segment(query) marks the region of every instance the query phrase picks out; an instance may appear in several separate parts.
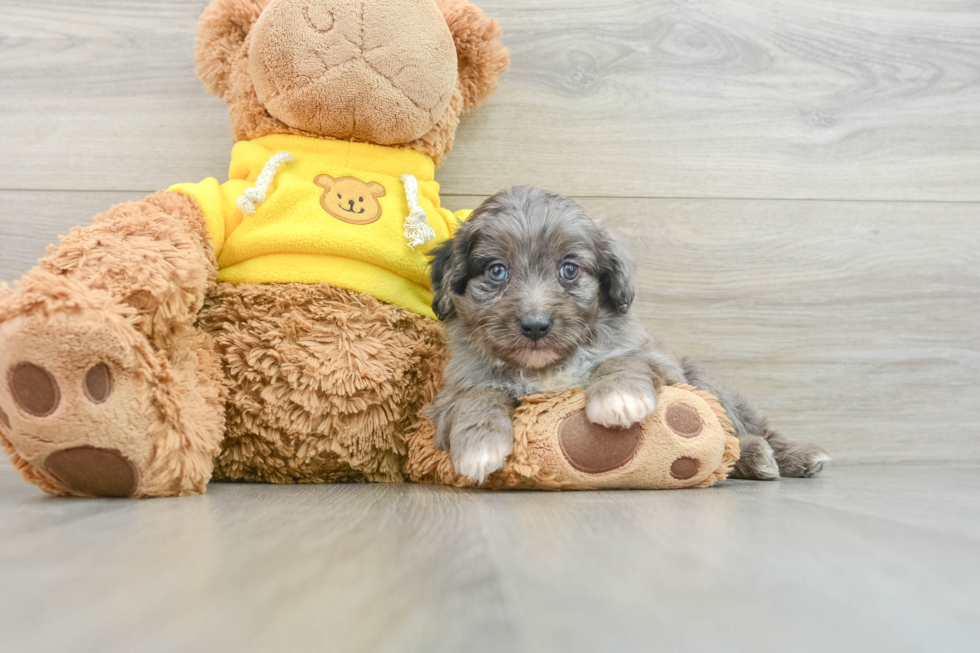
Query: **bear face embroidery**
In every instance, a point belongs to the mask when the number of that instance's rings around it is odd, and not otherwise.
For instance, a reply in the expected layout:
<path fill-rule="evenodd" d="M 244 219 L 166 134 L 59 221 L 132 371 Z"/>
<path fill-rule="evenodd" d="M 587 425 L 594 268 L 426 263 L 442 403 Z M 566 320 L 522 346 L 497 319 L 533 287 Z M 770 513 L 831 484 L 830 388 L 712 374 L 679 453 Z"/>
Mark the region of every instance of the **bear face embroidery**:
<path fill-rule="evenodd" d="M 324 189 L 320 202 L 323 209 L 332 216 L 340 220 L 351 224 L 364 225 L 377 221 L 381 216 L 381 207 L 378 198 L 385 196 L 386 191 L 383 185 L 377 182 L 368 183 L 353 177 L 334 178 L 326 174 L 321 174 L 314 179 L 315 184 Z"/>

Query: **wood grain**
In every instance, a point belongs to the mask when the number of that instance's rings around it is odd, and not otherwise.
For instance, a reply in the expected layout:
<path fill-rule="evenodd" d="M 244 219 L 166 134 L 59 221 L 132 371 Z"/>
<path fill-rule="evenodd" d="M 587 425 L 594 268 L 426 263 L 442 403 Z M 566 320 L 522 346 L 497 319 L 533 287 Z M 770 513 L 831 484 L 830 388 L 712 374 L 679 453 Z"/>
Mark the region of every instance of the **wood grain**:
<path fill-rule="evenodd" d="M 488 493 L 406 485 L 290 486 L 212 484 L 206 497 L 142 501 L 49 499 L 2 464 L 0 470 L 0 624 L 5 650 L 139 651 L 405 651 L 409 652 L 744 651 L 972 651 L 980 631 L 980 533 L 974 516 L 980 508 L 980 467 L 914 466 L 832 468 L 820 479 L 771 483 L 729 482 L 711 489 L 676 492 Z"/>
<path fill-rule="evenodd" d="M 566 194 L 599 196 L 977 200 L 980 145 L 980 83 L 980 14 L 970 2 L 915 3 L 903 0 L 856 3 L 845 0 L 757 0 L 729 1 L 637 0 L 608 3 L 550 0 L 521 8 L 502 2 L 498 11 L 515 64 L 491 110 L 478 114 L 447 165 L 446 180 L 454 192 L 476 186 L 483 195 L 513 182 L 538 184 Z M 487 160 L 500 177 L 487 175 Z"/>
<path fill-rule="evenodd" d="M 448 193 L 488 194 L 514 183 L 532 183 L 577 196 L 795 198 L 980 201 L 980 15 L 973 1 L 920 2 L 893 0 L 858 3 L 847 0 L 621 0 L 598 3 L 591 0 L 485 0 L 479 4 L 502 22 L 514 62 L 496 97 L 465 121 L 442 179 Z M 191 66 L 196 19 L 207 0 L 111 0 L 3 0 L 0 34 L 4 56 L 0 61 L 0 136 L 6 156 L 0 159 L 0 189 L 151 190 L 224 172 L 231 142 L 222 100 L 205 96 Z"/>
<path fill-rule="evenodd" d="M 636 311 L 647 328 L 676 351 L 700 358 L 721 377 L 743 388 L 771 418 L 774 426 L 794 439 L 820 442 L 842 463 L 980 460 L 980 405 L 976 392 L 980 377 L 980 236 L 974 206 L 966 204 L 728 200 L 660 200 L 583 198 L 582 202 L 595 217 L 605 218 L 636 255 L 638 267 Z M 8 219 L 0 223 L 0 280 L 13 281 L 29 268 L 56 236 L 114 203 L 138 198 L 141 193 L 6 192 L 0 194 Z M 452 209 L 476 207 L 482 197 L 453 195 L 445 200 Z"/>

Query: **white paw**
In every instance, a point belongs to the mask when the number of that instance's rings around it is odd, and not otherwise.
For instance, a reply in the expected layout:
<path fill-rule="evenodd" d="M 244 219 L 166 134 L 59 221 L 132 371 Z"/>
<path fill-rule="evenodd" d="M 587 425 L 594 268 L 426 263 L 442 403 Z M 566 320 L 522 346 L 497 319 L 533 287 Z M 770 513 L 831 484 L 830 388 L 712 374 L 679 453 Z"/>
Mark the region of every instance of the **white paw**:
<path fill-rule="evenodd" d="M 642 421 L 656 409 L 656 396 L 651 387 L 649 391 L 626 390 L 602 393 L 589 399 L 586 406 L 586 413 L 590 422 L 609 428 L 627 428 Z"/>
<path fill-rule="evenodd" d="M 501 438 L 496 441 L 480 441 L 461 446 L 455 443 L 451 448 L 451 457 L 456 472 L 480 484 L 491 474 L 503 468 L 507 458 L 513 451 L 513 438 Z"/>

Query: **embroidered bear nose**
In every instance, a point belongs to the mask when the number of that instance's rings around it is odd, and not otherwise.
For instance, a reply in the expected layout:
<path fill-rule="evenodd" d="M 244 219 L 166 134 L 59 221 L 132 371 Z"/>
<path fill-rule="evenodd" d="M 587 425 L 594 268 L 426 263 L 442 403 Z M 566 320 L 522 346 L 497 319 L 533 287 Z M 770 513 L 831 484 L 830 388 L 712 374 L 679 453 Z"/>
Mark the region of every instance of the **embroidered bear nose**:
<path fill-rule="evenodd" d="M 533 341 L 539 340 L 545 337 L 550 331 L 554 322 L 549 316 L 534 315 L 532 316 L 524 316 L 519 320 L 519 324 L 522 334 Z"/>

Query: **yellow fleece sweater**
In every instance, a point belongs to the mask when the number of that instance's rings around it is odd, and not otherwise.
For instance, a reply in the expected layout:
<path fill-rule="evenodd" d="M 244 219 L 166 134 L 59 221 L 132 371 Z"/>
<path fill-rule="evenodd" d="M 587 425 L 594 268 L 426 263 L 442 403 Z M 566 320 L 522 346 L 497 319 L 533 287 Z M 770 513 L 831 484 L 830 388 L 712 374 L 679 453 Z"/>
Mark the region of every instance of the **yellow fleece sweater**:
<path fill-rule="evenodd" d="M 220 184 L 214 177 L 197 184 L 178 184 L 169 189 L 192 196 L 201 207 L 208 224 L 219 267 L 218 281 L 233 283 L 327 283 L 373 296 L 433 319 L 426 252 L 437 243 L 452 236 L 459 221 L 468 218 L 469 210 L 454 214 L 440 206 L 439 185 L 434 180 L 434 164 L 431 158 L 413 150 L 287 135 L 274 135 L 235 144 L 227 182 Z M 406 220 L 414 207 L 417 227 L 423 210 L 430 232 L 411 246 L 406 231 Z M 413 188 L 417 179 L 417 201 Z"/>

